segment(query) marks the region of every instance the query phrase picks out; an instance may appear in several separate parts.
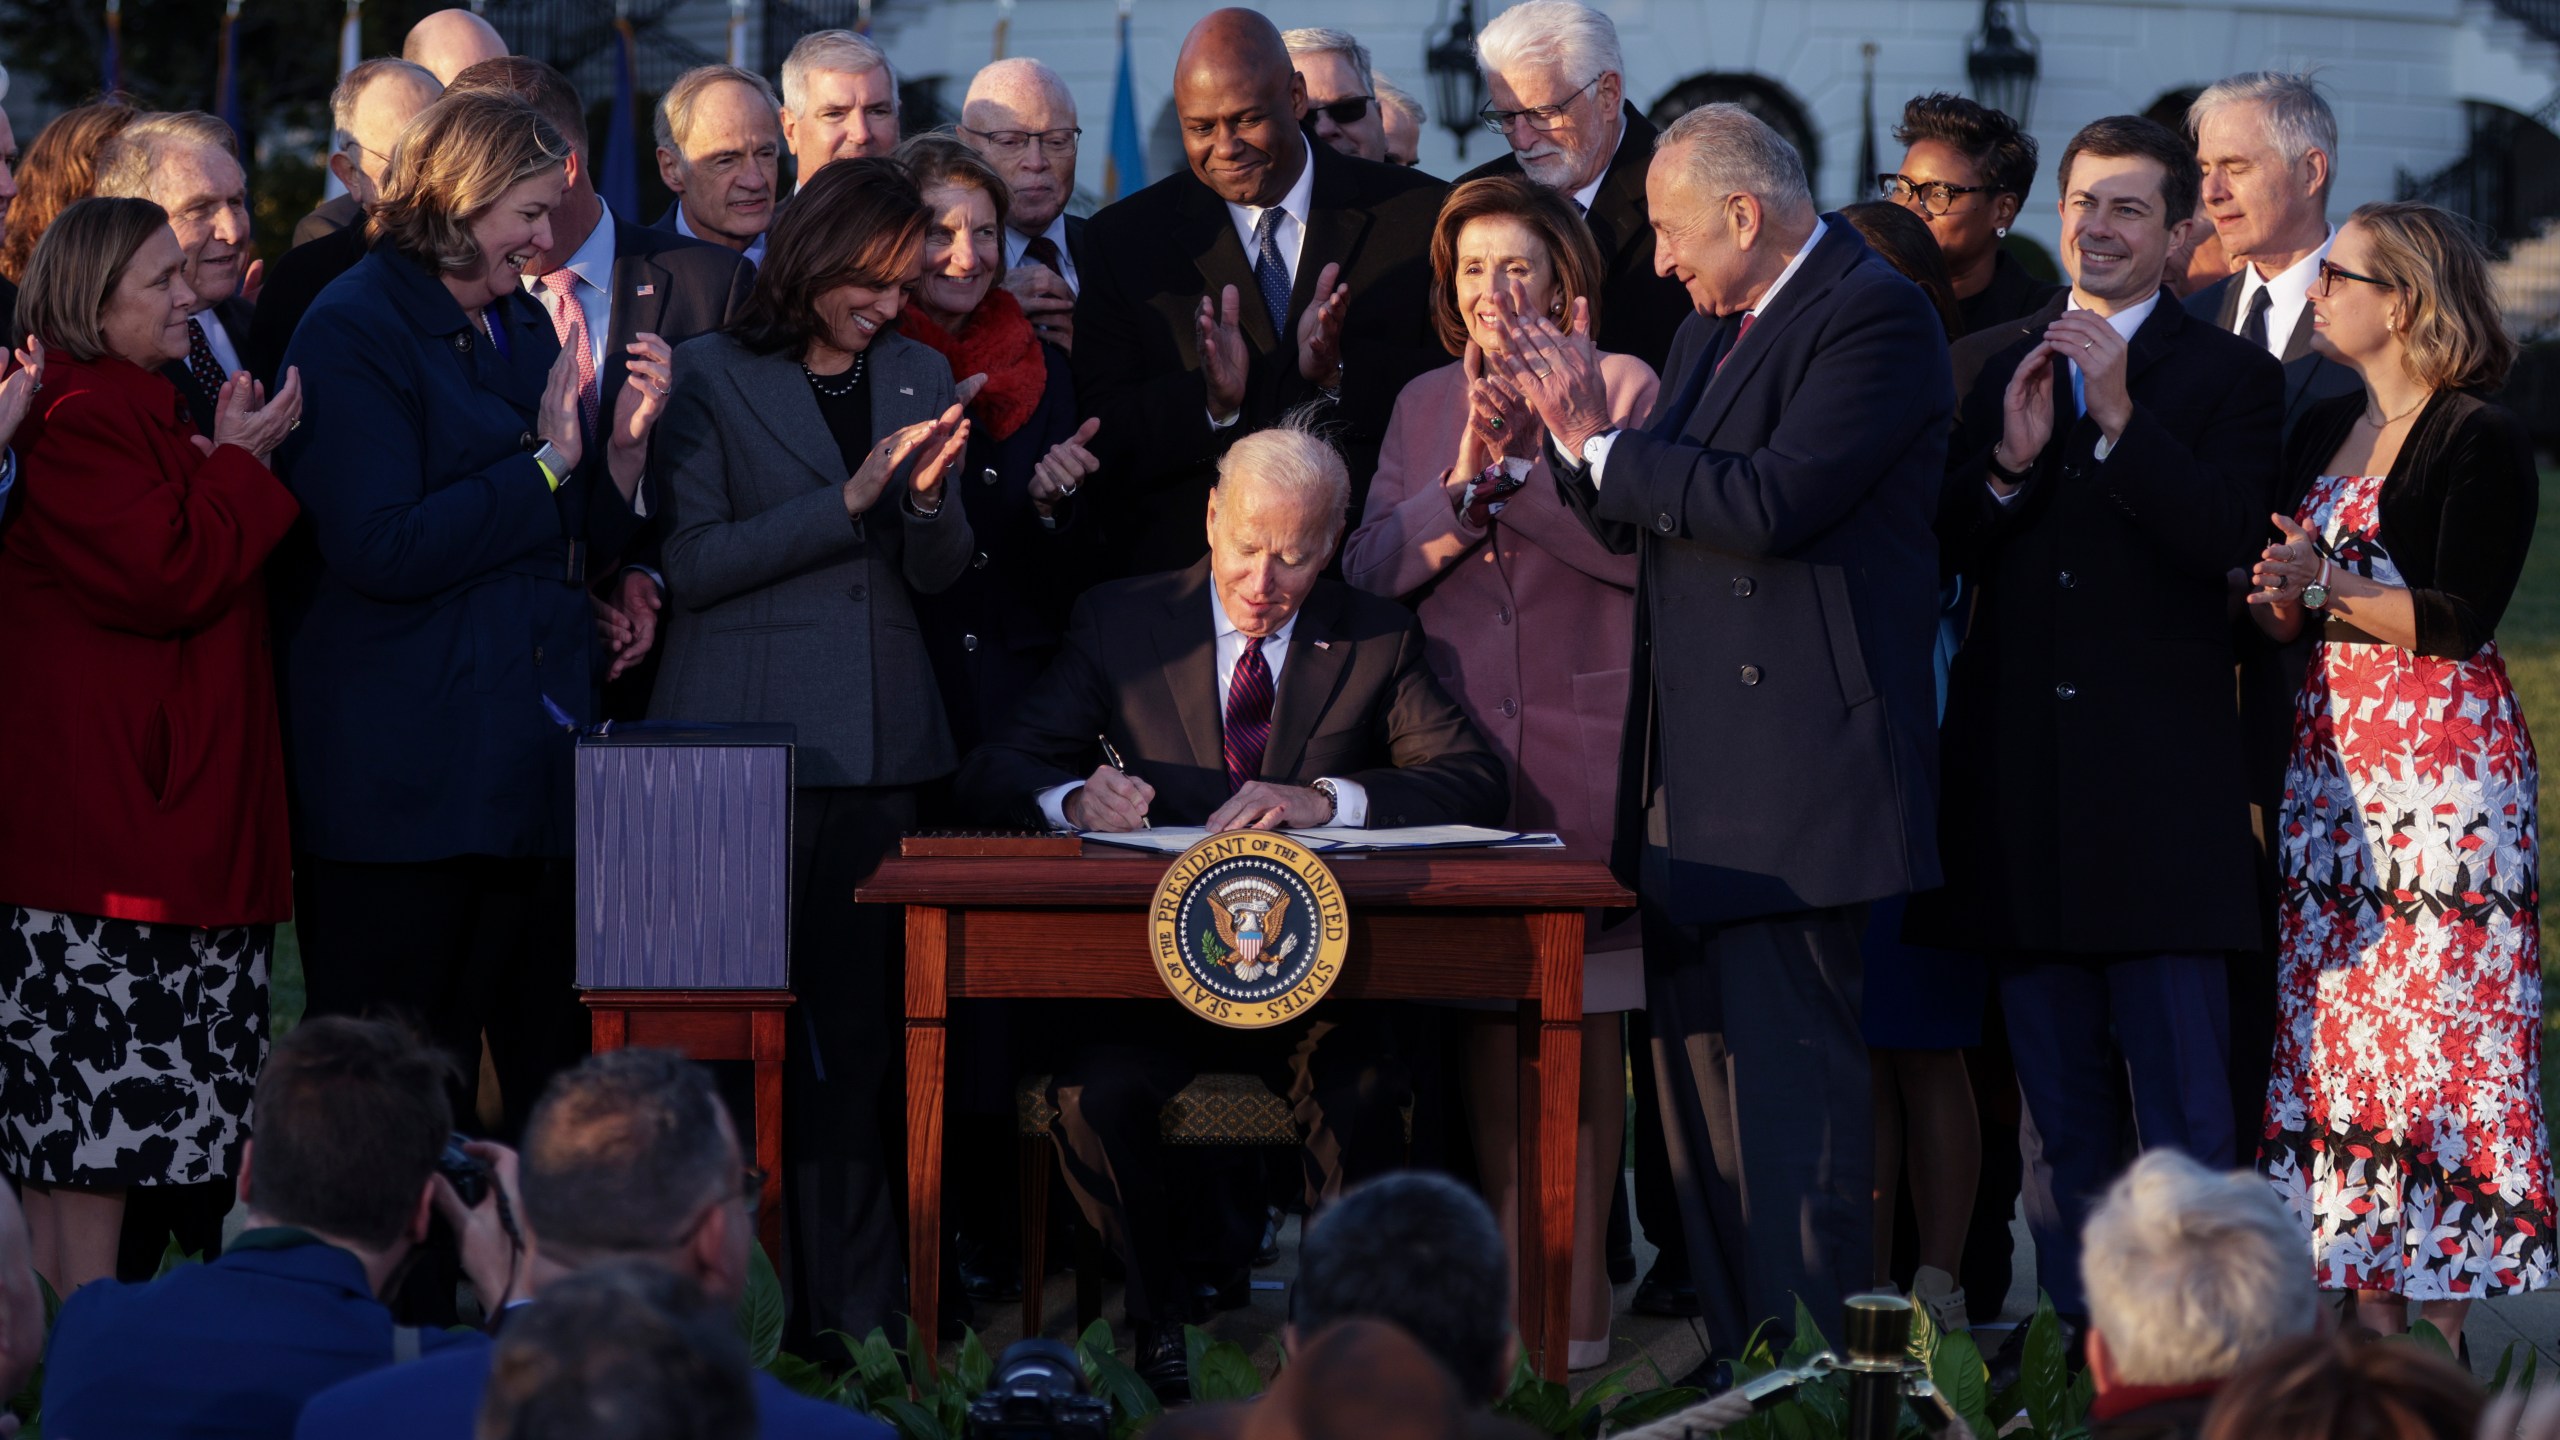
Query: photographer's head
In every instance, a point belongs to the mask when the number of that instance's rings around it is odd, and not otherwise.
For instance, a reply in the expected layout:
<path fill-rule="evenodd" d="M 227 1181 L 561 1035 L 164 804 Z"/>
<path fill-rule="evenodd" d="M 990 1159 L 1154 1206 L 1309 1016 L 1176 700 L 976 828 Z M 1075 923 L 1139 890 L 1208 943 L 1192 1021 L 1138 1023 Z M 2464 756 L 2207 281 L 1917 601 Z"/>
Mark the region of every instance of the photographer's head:
<path fill-rule="evenodd" d="M 253 1139 L 243 1147 L 237 1191 L 254 1224 L 292 1226 L 312 1232 L 362 1259 L 377 1292 L 393 1268 L 426 1233 L 437 1181 L 434 1170 L 454 1124 L 447 1093 L 452 1077 L 449 1059 L 411 1031 L 392 1023 L 333 1016 L 306 1020 L 274 1045 L 260 1076 L 252 1103 Z"/>
<path fill-rule="evenodd" d="M 671 1050 L 625 1049 L 591 1057 L 553 1079 L 529 1119 L 520 1154 L 522 1202 L 546 1264 L 574 1271 L 616 1259 L 650 1259 L 683 1274 L 720 1302 L 732 1301 L 744 1289 L 753 1230 L 747 1198 L 749 1180 L 731 1122 L 705 1070 Z"/>
<path fill-rule="evenodd" d="M 541 1301 L 510 1321 L 496 1347 L 476 1431 L 481 1440 L 750 1440 L 759 1430 L 749 1353 L 726 1306 L 713 1304 L 696 1284 L 653 1263 L 598 1265 L 545 1290 Z"/>
<path fill-rule="evenodd" d="M 1447 1177 L 1423 1172 L 1397 1172 L 1360 1185 L 1323 1212 L 1302 1243 L 1299 1274 L 1291 1296 L 1289 1347 L 1339 1321 L 1364 1317 L 1389 1321 L 1405 1330 L 1449 1370 L 1473 1401 L 1487 1403 L 1504 1392 L 1511 1368 L 1510 1287 L 1505 1248 L 1493 1215 L 1481 1197 Z"/>

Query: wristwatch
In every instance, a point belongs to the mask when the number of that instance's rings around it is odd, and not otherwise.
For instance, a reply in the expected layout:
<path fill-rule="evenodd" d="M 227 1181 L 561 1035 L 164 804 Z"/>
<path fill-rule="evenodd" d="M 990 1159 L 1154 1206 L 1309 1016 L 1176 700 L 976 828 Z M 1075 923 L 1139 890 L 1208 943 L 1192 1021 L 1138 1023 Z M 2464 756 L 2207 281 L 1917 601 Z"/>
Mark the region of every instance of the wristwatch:
<path fill-rule="evenodd" d="M 557 490 L 572 469 L 557 446 L 545 439 L 532 453 L 532 457 L 542 472 L 551 489 Z"/>
<path fill-rule="evenodd" d="M 1340 794 L 1335 781 L 1330 778 L 1318 778 L 1311 783 L 1311 788 L 1325 796 L 1330 807 L 1324 823 L 1329 824 L 1340 815 Z"/>
<path fill-rule="evenodd" d="M 2319 578 L 2304 587 L 2300 598 L 2302 605 L 2310 609 L 2323 609 L 2331 597 L 2327 583 L 2330 575 L 2330 562 L 2325 556 Z"/>

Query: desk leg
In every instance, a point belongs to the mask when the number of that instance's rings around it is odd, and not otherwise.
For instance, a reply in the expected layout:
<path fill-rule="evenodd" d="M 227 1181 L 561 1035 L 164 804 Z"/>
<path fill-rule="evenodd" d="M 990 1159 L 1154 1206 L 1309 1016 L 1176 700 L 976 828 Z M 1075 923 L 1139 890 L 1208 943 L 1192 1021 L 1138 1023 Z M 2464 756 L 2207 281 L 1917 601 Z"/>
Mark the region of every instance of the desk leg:
<path fill-rule="evenodd" d="M 909 1273 L 911 1314 L 928 1353 L 920 1364 L 938 1369 L 931 1353 L 938 1345 L 943 1124 L 946 1068 L 947 977 L 949 912 L 939 906 L 909 905 L 906 926 L 906 1004 Z"/>
<path fill-rule="evenodd" d="M 628 1012 L 617 1008 L 593 1008 L 591 1012 L 591 1051 L 598 1055 L 627 1047 Z"/>
<path fill-rule="evenodd" d="M 750 1048 L 752 1064 L 755 1162 L 763 1177 L 759 1198 L 758 1235 L 769 1258 L 780 1264 L 783 1236 L 783 1078 L 787 1027 L 785 1010 L 776 1008 L 752 1011 Z"/>
<path fill-rule="evenodd" d="M 1560 1382 L 1568 1378 L 1581 1046 L 1584 916 L 1578 911 L 1534 913 L 1526 917 L 1539 965 L 1539 998 L 1521 1006 L 1519 1108 L 1521 1132 L 1520 1319 L 1525 1345 L 1541 1375 Z"/>

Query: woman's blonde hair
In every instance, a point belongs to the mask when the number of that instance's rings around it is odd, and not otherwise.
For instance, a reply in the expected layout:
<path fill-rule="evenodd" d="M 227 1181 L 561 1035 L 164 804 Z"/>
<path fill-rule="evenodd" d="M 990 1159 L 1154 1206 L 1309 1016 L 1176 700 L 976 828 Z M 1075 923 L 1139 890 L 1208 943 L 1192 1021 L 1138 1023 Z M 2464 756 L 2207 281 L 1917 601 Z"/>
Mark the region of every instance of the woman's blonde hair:
<path fill-rule="evenodd" d="M 403 131 L 393 147 L 379 200 L 370 213 L 371 233 L 434 272 L 475 272 L 484 261 L 470 228 L 516 184 L 564 166 L 572 151 L 557 129 L 525 100 L 507 92 L 456 90 L 421 112 Z"/>
<path fill-rule="evenodd" d="M 2517 346 L 2506 327 L 2490 273 L 2490 257 L 2462 220 L 2442 209 L 2417 202 L 2379 202 L 2358 207 L 2347 221 L 2362 228 L 2370 243 L 2370 268 L 2402 296 L 2406 308 L 2401 327 L 2405 367 L 2413 379 L 2434 389 L 2495 389 L 2504 383 L 2517 355 Z"/>
<path fill-rule="evenodd" d="M 144 199 L 93 197 L 75 201 L 48 224 L 28 261 L 14 314 L 21 333 L 40 339 L 49 351 L 76 361 L 89 362 L 108 352 L 103 323 L 104 312 L 128 266 L 145 243 L 168 230 L 168 216 L 161 206 Z"/>

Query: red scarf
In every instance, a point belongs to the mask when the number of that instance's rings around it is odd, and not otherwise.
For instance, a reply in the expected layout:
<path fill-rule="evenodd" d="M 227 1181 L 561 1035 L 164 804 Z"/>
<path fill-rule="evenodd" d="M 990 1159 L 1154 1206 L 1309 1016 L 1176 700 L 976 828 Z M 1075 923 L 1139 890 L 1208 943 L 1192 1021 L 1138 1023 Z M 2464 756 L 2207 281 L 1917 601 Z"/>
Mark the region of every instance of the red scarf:
<path fill-rule="evenodd" d="M 911 300 L 901 313 L 900 332 L 940 353 L 947 359 L 955 382 L 983 372 L 988 380 L 967 409 L 972 420 L 995 440 L 1002 441 L 1023 427 L 1037 408 L 1046 386 L 1047 369 L 1042 346 L 1013 294 L 995 285 L 955 335 L 939 326 Z"/>

